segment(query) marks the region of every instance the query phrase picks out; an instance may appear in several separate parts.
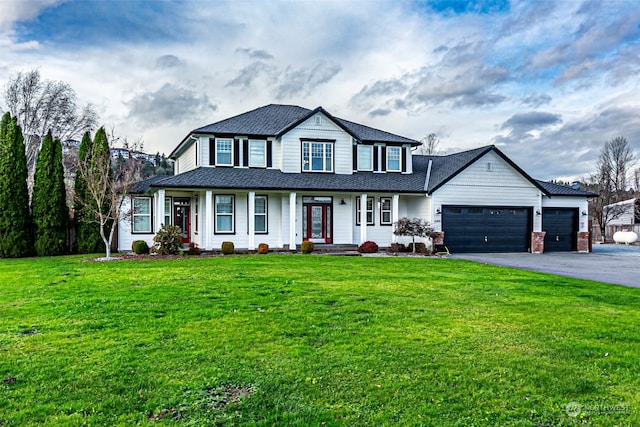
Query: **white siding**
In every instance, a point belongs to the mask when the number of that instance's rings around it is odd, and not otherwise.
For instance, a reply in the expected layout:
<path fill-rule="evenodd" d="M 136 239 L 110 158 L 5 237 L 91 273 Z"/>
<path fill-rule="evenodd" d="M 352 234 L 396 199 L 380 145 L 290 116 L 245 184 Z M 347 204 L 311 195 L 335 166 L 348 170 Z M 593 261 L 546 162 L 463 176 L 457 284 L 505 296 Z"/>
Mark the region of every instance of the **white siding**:
<path fill-rule="evenodd" d="M 489 152 L 433 193 L 433 208 L 437 210 L 444 205 L 514 206 L 532 207 L 534 211 L 541 208 L 542 192 L 494 152 Z M 435 215 L 433 223 L 435 231 L 441 231 L 441 215 Z M 541 216 L 534 215 L 533 231 L 539 231 L 541 226 Z"/>
<path fill-rule="evenodd" d="M 177 158 L 176 167 L 176 174 L 183 173 L 196 168 L 196 164 L 195 162 L 196 158 L 196 145 L 202 146 L 202 144 L 197 144 L 193 143 Z"/>
<path fill-rule="evenodd" d="M 199 137 L 199 165 L 202 166 L 214 166 L 210 164 L 210 141 L 209 137 Z"/>
<path fill-rule="evenodd" d="M 282 150 L 282 143 L 280 139 L 270 139 L 272 142 L 272 168 L 282 170 L 283 165 Z"/>
<path fill-rule="evenodd" d="M 313 116 L 290 131 L 281 138 L 282 152 L 279 153 L 282 159 L 282 168 L 283 172 L 292 173 L 301 173 L 301 138 L 311 138 L 335 140 L 334 151 L 333 155 L 334 159 L 334 172 L 337 174 L 352 174 L 352 140 L 351 136 L 323 115 L 319 113 L 318 114 L 322 119 L 320 125 L 317 125 Z"/>

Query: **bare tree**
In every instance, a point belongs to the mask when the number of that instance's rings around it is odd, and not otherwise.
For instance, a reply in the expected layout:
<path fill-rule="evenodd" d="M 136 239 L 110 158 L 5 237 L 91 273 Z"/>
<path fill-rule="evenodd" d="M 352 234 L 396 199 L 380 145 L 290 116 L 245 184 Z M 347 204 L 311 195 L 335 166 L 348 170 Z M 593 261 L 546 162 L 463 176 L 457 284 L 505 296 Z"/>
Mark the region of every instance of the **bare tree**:
<path fill-rule="evenodd" d="M 106 142 L 107 138 L 104 128 L 100 128 L 96 134 L 90 151 L 84 160 L 78 160 L 77 172 L 85 182 L 84 199 L 78 199 L 86 213 L 84 220 L 94 223 L 100 228 L 100 235 L 105 245 L 106 257 L 111 258 L 111 246 L 114 234 L 119 222 L 130 217 L 132 212 L 123 210 L 124 202 L 131 189 L 133 184 L 141 179 L 140 162 L 131 157 L 121 164 L 117 174 L 112 171 L 111 153 Z"/>
<path fill-rule="evenodd" d="M 432 155 L 437 154 L 437 146 L 439 145 L 440 141 L 436 133 L 431 133 L 421 140 L 422 145 L 416 148 L 415 153 L 422 155 Z"/>
<path fill-rule="evenodd" d="M 25 137 L 25 147 L 29 172 L 31 177 L 42 139 L 50 130 L 53 137 L 57 137 L 62 141 L 78 136 L 95 128 L 97 123 L 97 114 L 93 106 L 89 104 L 78 110 L 76 93 L 69 84 L 59 81 L 43 80 L 37 68 L 27 72 L 19 72 L 6 83 L 4 98 L 9 112 L 16 117 Z"/>
<path fill-rule="evenodd" d="M 604 238 L 608 223 L 624 214 L 628 208 L 619 202 L 629 199 L 632 195 L 630 191 L 630 173 L 636 161 L 636 157 L 627 140 L 623 137 L 617 137 L 605 143 L 596 164 L 596 171 L 590 178 L 588 186 L 591 190 L 599 194 L 597 198 L 591 200 L 589 208 L 598 224 L 602 235 Z"/>

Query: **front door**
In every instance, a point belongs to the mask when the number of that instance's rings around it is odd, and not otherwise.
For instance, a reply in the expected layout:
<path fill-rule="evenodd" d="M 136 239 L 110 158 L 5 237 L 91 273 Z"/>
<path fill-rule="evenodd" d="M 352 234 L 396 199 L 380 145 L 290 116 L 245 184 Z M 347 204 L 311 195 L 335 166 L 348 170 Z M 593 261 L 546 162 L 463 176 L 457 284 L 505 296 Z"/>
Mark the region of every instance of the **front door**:
<path fill-rule="evenodd" d="M 174 208 L 174 224 L 179 227 L 182 233 L 182 243 L 190 243 L 190 206 L 176 205 Z"/>
<path fill-rule="evenodd" d="M 307 203 L 303 205 L 303 240 L 307 240 L 316 243 L 332 243 L 332 207 L 331 203 Z"/>

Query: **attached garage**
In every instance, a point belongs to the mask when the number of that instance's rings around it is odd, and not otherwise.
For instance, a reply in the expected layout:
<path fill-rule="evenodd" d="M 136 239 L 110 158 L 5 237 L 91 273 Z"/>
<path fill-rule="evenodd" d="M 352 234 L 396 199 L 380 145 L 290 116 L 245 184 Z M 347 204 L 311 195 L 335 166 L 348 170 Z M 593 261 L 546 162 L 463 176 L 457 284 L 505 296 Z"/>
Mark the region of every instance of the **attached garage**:
<path fill-rule="evenodd" d="M 560 251 L 577 251 L 578 209 L 574 208 L 556 208 L 548 207 L 543 209 L 542 214 L 542 230 L 546 232 L 544 240 L 544 248 L 545 252 Z"/>
<path fill-rule="evenodd" d="M 452 253 L 495 252 L 530 252 L 530 247 L 532 227 L 532 209 L 528 207 L 486 206 L 446 206 L 442 207 L 442 229 L 444 233 L 444 243 Z"/>

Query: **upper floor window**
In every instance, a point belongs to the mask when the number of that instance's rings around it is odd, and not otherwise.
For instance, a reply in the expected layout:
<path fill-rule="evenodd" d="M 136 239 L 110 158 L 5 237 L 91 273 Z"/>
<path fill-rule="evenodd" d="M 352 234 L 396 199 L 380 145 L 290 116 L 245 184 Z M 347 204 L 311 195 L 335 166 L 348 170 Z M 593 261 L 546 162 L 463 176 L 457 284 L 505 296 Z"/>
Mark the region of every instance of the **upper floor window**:
<path fill-rule="evenodd" d="M 152 199 L 149 197 L 135 197 L 132 201 L 133 206 L 132 221 L 132 229 L 133 233 L 152 233 L 152 210 L 151 206 Z"/>
<path fill-rule="evenodd" d="M 358 170 L 365 171 L 369 171 L 373 170 L 373 146 L 367 145 L 359 145 L 357 149 L 357 155 L 358 157 L 357 162 Z"/>
<path fill-rule="evenodd" d="M 386 147 L 386 154 L 387 161 L 386 170 L 392 172 L 401 172 L 401 147 Z"/>
<path fill-rule="evenodd" d="M 266 141 L 260 140 L 249 140 L 249 161 L 248 163 L 250 167 L 266 167 L 267 162 L 266 149 Z"/>
<path fill-rule="evenodd" d="M 227 166 L 233 166 L 233 139 L 216 139 L 215 147 L 216 153 L 215 159 L 216 165 Z"/>
<path fill-rule="evenodd" d="M 321 172 L 333 172 L 333 143 L 327 142 L 322 142 L 302 141 L 302 171 Z"/>

